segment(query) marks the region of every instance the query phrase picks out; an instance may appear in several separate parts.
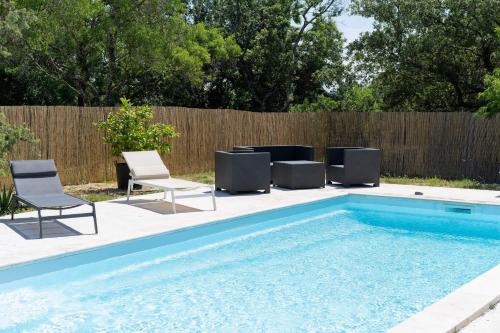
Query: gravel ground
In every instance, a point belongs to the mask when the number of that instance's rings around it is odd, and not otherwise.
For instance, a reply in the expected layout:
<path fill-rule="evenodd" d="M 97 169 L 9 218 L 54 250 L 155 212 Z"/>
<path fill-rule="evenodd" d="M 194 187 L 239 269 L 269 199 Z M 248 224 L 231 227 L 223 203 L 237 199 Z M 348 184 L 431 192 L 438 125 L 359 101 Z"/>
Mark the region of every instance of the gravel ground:
<path fill-rule="evenodd" d="M 76 195 L 89 194 L 108 194 L 114 196 L 121 196 L 126 195 L 126 191 L 123 191 L 116 188 L 116 183 L 88 183 L 90 184 L 76 185 L 70 185 L 64 186 L 64 190 L 69 193 Z"/>
<path fill-rule="evenodd" d="M 126 196 L 126 190 L 122 190 L 118 189 L 116 183 L 112 182 L 113 183 L 92 183 L 80 185 L 70 185 L 64 186 L 64 191 L 70 194 L 81 197 L 88 200 L 96 202 L 101 201 L 110 200 Z M 148 189 L 148 191 L 132 192 L 131 195 L 139 195 L 151 193 L 158 192 L 157 190 L 152 190 Z"/>

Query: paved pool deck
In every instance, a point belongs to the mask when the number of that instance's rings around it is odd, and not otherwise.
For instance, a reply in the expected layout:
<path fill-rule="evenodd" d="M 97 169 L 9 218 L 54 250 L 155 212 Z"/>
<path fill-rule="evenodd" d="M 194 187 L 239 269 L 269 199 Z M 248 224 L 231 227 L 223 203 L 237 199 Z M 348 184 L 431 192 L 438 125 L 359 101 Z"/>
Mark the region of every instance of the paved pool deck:
<path fill-rule="evenodd" d="M 498 305 L 492 310 L 487 312 L 483 315 L 475 320 L 463 329 L 459 333 L 496 333 L 500 332 L 500 305 Z"/>
<path fill-rule="evenodd" d="M 180 193 L 176 196 L 177 214 L 171 214 L 170 203 L 162 201 L 163 193 L 134 196 L 128 204 L 124 198 L 96 203 L 99 231 L 98 235 L 93 234 L 93 224 L 89 218 L 68 219 L 44 222 L 44 239 L 38 239 L 38 227 L 35 211 L 18 214 L 13 222 L 9 217 L 0 217 L 0 267 L 6 266 L 132 239 L 261 211 L 348 194 L 362 194 L 445 200 L 500 205 L 500 191 L 491 191 L 404 185 L 381 184 L 378 188 L 367 187 L 347 188 L 328 186 L 323 189 L 300 190 L 272 189 L 270 194 L 244 194 L 231 196 L 224 192 L 217 192 L 217 211 L 212 211 L 212 202 L 210 196 L 194 197 L 190 195 L 200 194 L 201 190 Z M 479 285 L 460 292 L 465 286 L 457 291 L 459 295 L 439 307 L 437 313 L 435 308 L 418 314 L 394 329 L 393 332 L 450 332 L 462 327 L 475 318 L 481 315 L 491 304 L 500 301 L 500 265 L 474 281 L 483 278 Z M 470 333 L 487 332 L 481 325 L 482 321 L 489 321 L 494 332 L 500 332 L 500 320 L 488 320 L 489 317 L 500 311 L 498 306 L 496 310 L 490 311 L 478 319 L 463 332 Z M 454 326 L 459 317 L 471 311 L 475 312 L 458 326 Z M 457 299 L 468 303 L 473 302 L 468 306 L 456 305 Z M 89 208 L 83 207 L 73 210 L 82 212 Z M 416 191 L 424 193 L 419 196 L 414 195 Z M 437 325 L 438 321 L 447 325 Z M 446 313 L 440 313 L 444 308 Z M 459 310 L 451 311 L 454 307 Z M 474 326 L 480 327 L 477 331 Z M 443 320 L 443 316 L 449 320 Z"/>

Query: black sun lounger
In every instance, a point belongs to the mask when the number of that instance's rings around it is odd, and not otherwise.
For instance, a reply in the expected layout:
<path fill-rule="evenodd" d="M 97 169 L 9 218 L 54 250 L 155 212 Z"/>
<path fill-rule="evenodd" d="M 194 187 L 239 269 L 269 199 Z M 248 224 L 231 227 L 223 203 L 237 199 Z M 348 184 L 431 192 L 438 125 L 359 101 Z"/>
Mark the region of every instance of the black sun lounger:
<path fill-rule="evenodd" d="M 20 160 L 20 161 L 10 161 L 10 168 L 14 183 L 16 192 L 13 196 L 11 206 L 11 218 L 13 221 L 15 210 L 20 203 L 35 209 L 38 211 L 39 228 L 39 237 L 43 238 L 42 227 L 42 221 L 55 219 L 83 217 L 93 217 L 95 232 L 97 235 L 98 230 L 94 203 L 64 193 L 57 171 L 55 164 L 53 160 Z M 76 207 L 83 205 L 90 205 L 93 212 L 85 213 L 62 215 L 62 210 Z M 59 215 L 46 216 L 42 216 L 41 210 L 59 210 Z"/>

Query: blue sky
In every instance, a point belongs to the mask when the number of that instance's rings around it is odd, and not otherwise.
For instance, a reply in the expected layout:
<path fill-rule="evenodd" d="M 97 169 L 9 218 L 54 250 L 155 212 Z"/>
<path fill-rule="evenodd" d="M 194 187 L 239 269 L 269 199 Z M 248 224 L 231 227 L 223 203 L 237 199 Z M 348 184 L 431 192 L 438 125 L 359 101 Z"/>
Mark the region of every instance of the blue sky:
<path fill-rule="evenodd" d="M 354 15 L 348 15 L 348 13 L 345 13 L 335 19 L 338 29 L 343 33 L 347 43 L 349 43 L 356 39 L 362 32 L 371 31 L 373 24 L 373 19 Z"/>

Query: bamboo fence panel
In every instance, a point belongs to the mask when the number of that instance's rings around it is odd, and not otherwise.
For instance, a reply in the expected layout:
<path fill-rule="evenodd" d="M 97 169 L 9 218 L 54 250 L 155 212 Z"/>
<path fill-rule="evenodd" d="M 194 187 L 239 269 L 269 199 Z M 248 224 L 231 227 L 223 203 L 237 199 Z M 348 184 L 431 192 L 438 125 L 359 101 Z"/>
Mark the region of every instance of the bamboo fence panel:
<path fill-rule="evenodd" d="M 468 113 L 397 113 L 255 113 L 235 110 L 203 109 L 176 107 L 153 107 L 155 121 L 174 124 L 181 136 L 171 140 L 172 152 L 163 157 L 174 175 L 213 170 L 215 150 L 226 150 L 238 145 L 293 144 L 308 144 L 316 147 L 316 159 L 323 160 L 325 146 L 359 146 L 376 147 L 382 149 L 382 173 L 396 176 L 406 176 L 454 178 L 468 178 L 491 182 L 499 181 L 500 151 L 500 116 L 489 120 L 476 117 Z M 97 131 L 94 124 L 116 108 L 98 107 L 47 106 L 0 106 L 10 123 L 28 126 L 39 140 L 37 145 L 19 144 L 11 154 L 11 159 L 51 158 L 56 161 L 63 183 L 72 184 L 114 180 L 114 158 L 110 154 L 110 147 L 102 142 L 102 134 Z"/>

